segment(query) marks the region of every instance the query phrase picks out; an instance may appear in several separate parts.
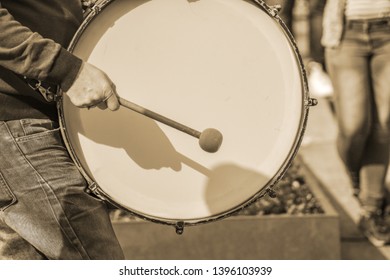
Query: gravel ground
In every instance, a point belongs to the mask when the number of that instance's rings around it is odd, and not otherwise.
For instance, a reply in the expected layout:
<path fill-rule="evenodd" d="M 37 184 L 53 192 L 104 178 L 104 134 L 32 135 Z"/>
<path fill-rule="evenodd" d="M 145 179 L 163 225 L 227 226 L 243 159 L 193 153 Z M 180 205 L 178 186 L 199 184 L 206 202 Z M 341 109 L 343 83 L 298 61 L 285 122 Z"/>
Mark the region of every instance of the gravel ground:
<path fill-rule="evenodd" d="M 319 202 L 310 190 L 310 188 L 307 183 L 304 176 L 301 171 L 301 167 L 299 163 L 294 162 L 281 180 L 273 188 L 277 196 L 274 199 L 267 195 L 253 203 L 249 206 L 241 211 L 238 215 L 261 215 L 284 214 L 298 215 L 309 214 L 320 214 L 324 212 Z"/>

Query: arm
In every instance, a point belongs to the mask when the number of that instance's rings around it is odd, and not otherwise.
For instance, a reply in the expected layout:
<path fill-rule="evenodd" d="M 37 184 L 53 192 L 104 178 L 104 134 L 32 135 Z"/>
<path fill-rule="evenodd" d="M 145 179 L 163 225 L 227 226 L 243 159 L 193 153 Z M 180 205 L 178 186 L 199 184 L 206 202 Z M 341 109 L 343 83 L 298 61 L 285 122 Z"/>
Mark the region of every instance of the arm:
<path fill-rule="evenodd" d="M 38 34 L 33 32 L 28 28 L 22 25 L 14 19 L 8 11 L 0 6 L 0 66 L 19 74 L 30 78 L 44 81 L 58 85 L 65 91 L 71 86 L 83 61 L 68 52 L 58 44 L 51 40 L 44 38 Z"/>
<path fill-rule="evenodd" d="M 59 85 L 63 92 L 67 93 L 74 105 L 81 107 L 87 107 L 99 105 L 100 108 L 105 108 L 107 104 L 109 109 L 114 110 L 119 108 L 115 87 L 113 83 L 104 72 L 81 60 L 66 50 L 60 45 L 52 40 L 43 37 L 17 22 L 6 9 L 2 8 L 0 2 L 0 66 L 20 75 L 33 79 L 39 80 Z"/>

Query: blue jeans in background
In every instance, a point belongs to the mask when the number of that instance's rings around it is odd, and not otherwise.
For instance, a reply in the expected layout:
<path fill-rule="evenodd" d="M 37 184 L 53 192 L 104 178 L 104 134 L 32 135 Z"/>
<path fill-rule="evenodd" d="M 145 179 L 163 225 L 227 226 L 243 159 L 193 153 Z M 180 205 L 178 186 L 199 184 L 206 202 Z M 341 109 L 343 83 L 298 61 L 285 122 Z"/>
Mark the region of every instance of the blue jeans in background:
<path fill-rule="evenodd" d="M 106 206 L 104 202 L 86 193 L 87 183 L 72 161 L 63 143 L 59 129 L 55 122 L 47 120 L 24 119 L 5 122 L 0 122 L 0 259 L 124 259 L 123 254 L 112 227 Z"/>
<path fill-rule="evenodd" d="M 360 188 L 360 201 L 364 209 L 372 212 L 384 207 L 384 204 L 390 204 L 384 200 L 386 192 L 385 178 L 389 161 L 390 115 L 390 19 L 382 18 L 383 19 L 349 21 L 345 24 L 343 37 L 340 45 L 335 48 L 327 48 L 325 53 L 327 68 L 331 78 L 335 92 L 334 96 L 339 132 L 337 142 L 338 151 L 351 177 L 355 188 Z"/>

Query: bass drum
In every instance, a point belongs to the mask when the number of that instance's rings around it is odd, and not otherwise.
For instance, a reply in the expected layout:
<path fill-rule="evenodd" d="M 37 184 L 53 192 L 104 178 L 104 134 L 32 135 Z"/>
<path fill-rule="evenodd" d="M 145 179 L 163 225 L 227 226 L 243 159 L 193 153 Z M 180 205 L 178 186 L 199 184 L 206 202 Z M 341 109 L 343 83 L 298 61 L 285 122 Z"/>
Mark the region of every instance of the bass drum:
<path fill-rule="evenodd" d="M 170 225 L 193 225 L 217 220 L 229 216 L 266 194 L 284 174 L 296 153 L 303 136 L 310 100 L 301 59 L 293 39 L 279 17 L 261 1 L 225 0 L 109 0 L 98 2 L 86 18 L 71 44 L 70 51 L 105 71 L 116 85 L 119 96 L 200 131 L 211 126 L 223 133 L 223 142 L 218 152 L 209 154 L 200 148 L 195 138 L 123 107 L 116 111 L 94 109 L 88 110 L 74 107 L 65 95 L 59 103 L 60 121 L 65 141 L 72 156 L 80 170 L 89 182 L 94 193 L 121 208 L 147 220 Z"/>

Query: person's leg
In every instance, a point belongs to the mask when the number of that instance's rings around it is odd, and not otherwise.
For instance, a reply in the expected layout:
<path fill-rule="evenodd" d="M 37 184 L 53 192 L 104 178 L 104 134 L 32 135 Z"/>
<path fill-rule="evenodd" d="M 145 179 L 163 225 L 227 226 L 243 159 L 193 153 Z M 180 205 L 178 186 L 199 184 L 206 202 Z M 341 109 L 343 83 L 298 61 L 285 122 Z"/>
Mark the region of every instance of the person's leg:
<path fill-rule="evenodd" d="M 2 209 L 2 217 L 5 224 L 18 234 L 48 259 L 124 259 L 123 254 L 112 228 L 105 203 L 85 193 L 86 182 L 70 158 L 68 153 L 63 144 L 59 129 L 51 127 L 53 123 L 47 120 L 20 120 L 0 123 L 0 151 L 0 169 L 8 194 L 17 200 Z"/>
<path fill-rule="evenodd" d="M 46 258 L 37 250 L 17 233 L 13 230 L 0 219 L 0 260 L 45 260 Z"/>
<path fill-rule="evenodd" d="M 390 85 L 389 81 L 390 73 L 390 26 L 386 25 L 381 26 L 373 27 L 370 33 L 373 47 L 373 54 L 370 67 L 372 75 L 372 80 L 373 94 L 375 108 L 373 118 L 373 124 L 370 136 L 362 159 L 361 176 L 361 188 L 362 190 L 361 199 L 367 201 L 365 205 L 375 205 L 382 206 L 386 196 L 385 187 L 385 181 L 389 162 L 390 124 Z"/>
<path fill-rule="evenodd" d="M 321 46 L 322 28 L 323 14 L 326 1 L 324 0 L 308 0 L 309 8 L 309 43 L 310 41 L 309 59 L 319 63 L 324 67 L 324 49 L 322 45 Z"/>
<path fill-rule="evenodd" d="M 359 175 L 362 157 L 370 129 L 371 121 L 371 93 L 369 73 L 369 65 L 366 52 L 347 37 L 339 47 L 326 50 L 326 61 L 328 69 L 334 89 L 334 98 L 338 127 L 337 148 L 340 156 L 346 167 L 347 171 L 351 178 L 354 189 L 359 187 Z"/>
<path fill-rule="evenodd" d="M 323 16 L 326 0 L 311 0 L 307 1 L 309 6 L 309 17 L 308 15 L 309 31 L 308 35 L 309 43 L 309 50 L 305 64 L 308 75 L 308 81 L 310 93 L 315 97 L 326 98 L 332 97 L 333 93 L 333 88 L 325 65 L 324 48 L 321 43 L 321 40 L 323 32 L 322 28 Z M 333 102 L 330 98 L 328 101 Z M 334 104 L 330 103 L 331 107 Z"/>
<path fill-rule="evenodd" d="M 353 178 L 360 176 L 361 181 L 360 185 L 361 191 L 359 195 L 362 210 L 359 225 L 360 229 L 375 246 L 381 246 L 390 242 L 390 231 L 388 226 L 384 224 L 381 209 L 384 198 L 384 177 L 387 166 L 389 149 L 388 148 L 388 109 L 390 100 L 386 91 L 384 76 L 389 74 L 383 61 L 384 57 L 377 53 L 376 41 L 371 37 L 365 24 L 348 25 L 342 43 L 338 48 L 326 50 L 326 58 L 328 69 L 334 83 L 336 109 L 339 122 L 339 128 L 338 147 L 340 155 Z M 378 73 L 383 71 L 380 83 Z M 384 102 L 383 106 L 377 104 Z M 357 122 L 362 125 L 356 126 Z"/>

